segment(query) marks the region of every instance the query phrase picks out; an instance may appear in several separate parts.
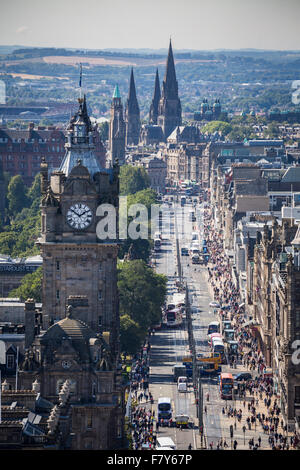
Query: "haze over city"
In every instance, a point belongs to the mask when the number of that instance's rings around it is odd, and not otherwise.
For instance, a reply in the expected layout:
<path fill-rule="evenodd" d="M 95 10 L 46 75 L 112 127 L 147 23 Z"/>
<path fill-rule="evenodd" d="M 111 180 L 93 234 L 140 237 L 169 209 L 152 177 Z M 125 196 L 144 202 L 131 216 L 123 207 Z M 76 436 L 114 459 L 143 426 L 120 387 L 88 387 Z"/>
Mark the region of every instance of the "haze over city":
<path fill-rule="evenodd" d="M 218 0 L 211 2 L 204 0 L 187 0 L 183 2 L 168 0 L 159 1 L 133 0 L 87 0 L 83 2 L 79 0 L 55 0 L 48 2 L 13 0 L 9 2 L 1 0 L 0 37 L 0 44 L 42 47 L 76 47 L 92 49 L 117 48 L 166 48 L 171 35 L 175 49 L 237 49 L 246 48 L 292 50 L 299 48 L 299 29 L 300 3 L 296 0 L 254 0 L 250 2 L 243 0 Z"/>

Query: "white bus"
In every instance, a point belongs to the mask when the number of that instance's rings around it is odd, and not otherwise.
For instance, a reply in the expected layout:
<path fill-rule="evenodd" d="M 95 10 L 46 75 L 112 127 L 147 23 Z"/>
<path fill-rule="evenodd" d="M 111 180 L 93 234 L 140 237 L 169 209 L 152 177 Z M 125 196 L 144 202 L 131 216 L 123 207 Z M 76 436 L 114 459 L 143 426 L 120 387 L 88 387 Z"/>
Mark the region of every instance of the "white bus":
<path fill-rule="evenodd" d="M 207 334 L 209 335 L 213 333 L 220 333 L 220 323 L 217 321 L 212 321 L 208 326 L 208 330 Z"/>
<path fill-rule="evenodd" d="M 158 419 L 161 423 L 162 424 L 168 424 L 170 420 L 172 417 L 172 411 L 171 398 L 167 397 L 159 397 L 157 407 L 157 415 Z"/>
<path fill-rule="evenodd" d="M 225 357 L 225 347 L 222 339 L 217 337 L 216 338 L 212 338 L 211 343 L 211 349 L 213 353 L 219 353 L 221 354 L 222 362 L 224 361 Z"/>

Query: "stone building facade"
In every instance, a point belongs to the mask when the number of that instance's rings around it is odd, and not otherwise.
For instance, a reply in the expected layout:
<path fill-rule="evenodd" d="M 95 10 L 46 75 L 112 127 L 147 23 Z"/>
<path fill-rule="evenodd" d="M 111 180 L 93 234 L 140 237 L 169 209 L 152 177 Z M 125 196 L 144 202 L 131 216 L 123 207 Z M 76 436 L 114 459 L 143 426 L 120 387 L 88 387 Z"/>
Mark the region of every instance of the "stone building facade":
<path fill-rule="evenodd" d="M 66 137 L 64 129 L 60 129 L 53 126 L 37 126 L 33 123 L 29 123 L 27 130 L 12 129 L 4 127 L 0 128 L 0 157 L 3 171 L 7 172 L 12 176 L 21 175 L 26 185 L 30 185 L 33 181 L 36 174 L 39 173 L 41 162 L 43 158 L 47 161 L 48 165 L 51 170 L 59 167 L 65 155 L 65 149 Z M 101 167 L 105 167 L 106 151 L 96 127 L 93 127 L 93 139 L 95 147 L 94 152 L 98 160 Z"/>
<path fill-rule="evenodd" d="M 178 145 L 170 144 L 162 151 L 163 157 L 167 164 L 167 176 L 168 184 L 172 186 L 177 186 L 180 182 L 188 180 L 194 181 L 201 184 L 206 174 L 206 170 L 207 160 L 205 155 L 203 155 L 206 144 L 185 144 L 183 143 Z"/>
<path fill-rule="evenodd" d="M 110 204 L 118 217 L 119 171 L 117 164 L 109 169 L 101 168 L 93 152 L 94 148 L 90 119 L 87 113 L 85 98 L 79 100 L 79 108 L 70 121 L 67 131 L 66 153 L 59 170 L 52 172 L 49 180 L 47 163 L 43 161 L 41 169 L 41 190 L 42 194 L 41 211 L 41 235 L 38 242 L 43 260 L 43 270 L 41 327 L 37 329 L 36 320 L 36 307 L 33 300 L 28 300 L 25 305 L 25 353 L 18 372 L 19 390 L 31 390 L 34 383 L 39 383 L 41 396 L 50 404 L 45 426 L 38 427 L 43 449 L 53 444 L 53 448 L 76 450 L 100 450 L 124 447 L 124 390 L 119 362 L 119 313 L 117 283 L 117 255 L 118 251 L 117 234 L 111 239 L 98 237 L 97 224 L 104 218 L 104 213 L 97 210 L 102 204 Z"/>

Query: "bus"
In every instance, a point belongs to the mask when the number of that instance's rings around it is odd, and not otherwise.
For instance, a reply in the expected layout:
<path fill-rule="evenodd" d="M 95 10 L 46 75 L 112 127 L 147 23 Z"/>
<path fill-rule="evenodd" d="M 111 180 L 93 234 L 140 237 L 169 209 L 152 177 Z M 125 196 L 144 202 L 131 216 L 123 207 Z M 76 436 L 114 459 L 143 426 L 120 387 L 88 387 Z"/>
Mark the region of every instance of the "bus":
<path fill-rule="evenodd" d="M 231 322 L 232 321 L 227 320 L 223 320 L 222 323 L 222 331 L 223 335 L 225 331 L 227 329 L 232 329 Z"/>
<path fill-rule="evenodd" d="M 172 299 L 174 303 L 175 307 L 176 308 L 180 308 L 182 312 L 183 313 L 185 309 L 185 299 L 186 295 L 185 293 L 181 293 L 177 292 L 178 293 L 174 293 Z"/>
<path fill-rule="evenodd" d="M 185 365 L 186 371 L 186 376 L 190 378 L 191 377 L 193 376 L 193 360 L 191 355 L 189 354 L 187 355 L 182 357 L 182 363 L 184 367 Z"/>
<path fill-rule="evenodd" d="M 168 397 L 160 397 L 158 398 L 157 411 L 157 415 L 158 419 L 161 423 L 162 424 L 168 424 L 172 417 L 172 412 L 171 399 Z"/>
<path fill-rule="evenodd" d="M 161 245 L 161 239 L 159 238 L 155 238 L 154 241 L 154 250 L 156 251 L 160 251 Z"/>
<path fill-rule="evenodd" d="M 177 327 L 182 325 L 182 313 L 181 308 L 175 308 L 168 310 L 164 311 L 163 316 L 163 325 L 166 327 Z"/>
<path fill-rule="evenodd" d="M 234 383 L 233 377 L 231 373 L 221 373 L 220 376 L 220 394 L 222 399 L 232 399 L 232 398 Z"/>
<path fill-rule="evenodd" d="M 210 333 L 212 334 L 208 335 L 208 343 L 211 347 L 213 339 L 218 339 L 223 342 L 223 338 L 221 334 L 219 333 Z"/>
<path fill-rule="evenodd" d="M 218 321 L 214 321 L 210 323 L 209 323 L 208 327 L 208 331 L 207 333 L 208 335 L 214 333 L 220 333 L 220 323 Z"/>
<path fill-rule="evenodd" d="M 235 330 L 233 329 L 225 329 L 224 332 L 224 339 L 226 342 L 230 341 L 234 341 L 235 339 Z"/>
<path fill-rule="evenodd" d="M 211 345 L 211 349 L 213 353 L 217 352 L 221 354 L 222 362 L 225 360 L 225 348 L 222 339 L 218 338 L 212 338 Z"/>
<path fill-rule="evenodd" d="M 200 363 L 199 372 L 200 376 L 213 376 L 221 372 L 221 368 L 219 364 L 215 362 L 211 361 L 212 362 L 202 362 Z"/>

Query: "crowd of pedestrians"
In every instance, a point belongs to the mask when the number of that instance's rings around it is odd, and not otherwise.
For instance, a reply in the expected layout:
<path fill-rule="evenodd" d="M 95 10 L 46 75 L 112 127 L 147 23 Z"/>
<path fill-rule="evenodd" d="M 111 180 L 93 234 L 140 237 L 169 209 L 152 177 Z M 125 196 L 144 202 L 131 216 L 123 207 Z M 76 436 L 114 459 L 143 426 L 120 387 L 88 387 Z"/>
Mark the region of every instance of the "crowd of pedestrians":
<path fill-rule="evenodd" d="M 132 447 L 134 450 L 151 449 L 155 448 L 156 440 L 157 425 L 155 419 L 155 411 L 151 409 L 151 404 L 154 402 L 153 397 L 149 389 L 149 377 L 150 369 L 149 364 L 151 343 L 150 342 L 150 337 L 153 333 L 149 331 L 149 335 L 144 345 L 132 364 L 131 375 L 131 385 L 130 390 L 132 402 L 131 411 L 131 427 Z"/>
<path fill-rule="evenodd" d="M 209 210 L 204 211 L 204 236 L 207 242 L 210 259 L 208 266 L 208 276 L 210 285 L 214 295 L 214 299 L 220 304 L 219 314 L 221 320 L 230 320 L 235 333 L 235 339 L 238 343 L 238 350 L 236 356 L 228 358 L 231 366 L 235 368 L 237 363 L 242 365 L 249 370 L 257 373 L 256 377 L 244 383 L 239 388 L 239 397 L 243 402 L 243 410 L 230 407 L 223 408 L 223 416 L 234 419 L 234 428 L 238 424 L 242 425 L 242 416 L 248 416 L 243 422 L 243 431 L 254 429 L 263 434 L 268 434 L 268 444 L 273 449 L 283 449 L 296 448 L 299 443 L 298 434 L 288 435 L 287 428 L 282 419 L 281 410 L 276 396 L 273 391 L 273 381 L 272 376 L 266 374 L 266 362 L 256 337 L 252 333 L 251 327 L 247 324 L 244 314 L 244 305 L 241 301 L 240 292 L 232 278 L 230 262 L 223 249 L 222 237 L 214 228 L 214 224 Z M 261 448 L 261 439 L 259 435 L 256 443 L 252 437 L 248 443 L 250 449 L 255 450 Z M 224 448 L 224 442 L 217 442 L 217 448 Z M 235 439 L 231 444 L 234 449 L 239 445 Z M 246 409 L 246 399 L 248 404 Z M 265 408 L 265 412 L 260 411 Z"/>

